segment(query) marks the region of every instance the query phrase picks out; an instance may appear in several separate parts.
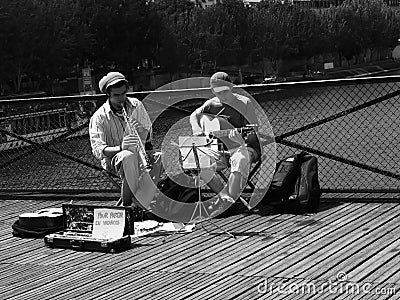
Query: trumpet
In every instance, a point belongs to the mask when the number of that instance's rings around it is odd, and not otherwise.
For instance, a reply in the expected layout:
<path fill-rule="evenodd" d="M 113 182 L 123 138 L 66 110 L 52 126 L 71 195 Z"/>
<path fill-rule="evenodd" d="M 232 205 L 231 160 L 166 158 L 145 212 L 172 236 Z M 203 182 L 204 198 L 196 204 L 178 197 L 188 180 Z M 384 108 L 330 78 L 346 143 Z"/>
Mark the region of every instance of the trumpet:
<path fill-rule="evenodd" d="M 150 162 L 145 150 L 145 146 L 144 146 L 140 136 L 137 131 L 135 127 L 130 121 L 130 119 L 124 107 L 122 107 L 122 109 L 124 120 L 127 126 L 128 134 L 133 134 L 138 136 L 139 144 L 139 148 L 138 150 L 140 158 L 143 164 L 147 169 L 151 168 Z"/>

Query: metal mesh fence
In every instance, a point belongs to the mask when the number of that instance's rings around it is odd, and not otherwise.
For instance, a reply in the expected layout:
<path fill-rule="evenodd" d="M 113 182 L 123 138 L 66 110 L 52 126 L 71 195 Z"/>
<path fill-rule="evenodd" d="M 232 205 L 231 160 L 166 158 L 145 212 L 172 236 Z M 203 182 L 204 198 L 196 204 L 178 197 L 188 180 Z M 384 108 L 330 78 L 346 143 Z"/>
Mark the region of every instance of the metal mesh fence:
<path fill-rule="evenodd" d="M 97 191 L 115 189 L 112 182 L 104 173 L 96 159 L 92 156 L 88 136 L 88 121 L 90 116 L 99 104 L 104 101 L 104 97 L 97 97 L 85 102 L 81 97 L 57 98 L 39 99 L 3 102 L 3 116 L 0 120 L 0 132 L 1 136 L 0 151 L 0 160 L 1 178 L 0 191 L 62 191 L 66 192 L 83 191 Z M 22 112 L 17 114 L 12 112 Z"/>
<path fill-rule="evenodd" d="M 399 132 L 400 124 L 399 77 L 383 77 L 381 78 L 364 78 L 329 81 L 305 82 L 247 86 L 243 88 L 251 94 L 267 116 L 274 132 L 277 144 L 277 160 L 303 150 L 310 152 L 318 157 L 320 182 L 324 191 L 381 192 L 400 192 L 399 156 L 400 150 Z M 100 164 L 91 152 L 88 134 L 88 119 L 105 100 L 104 95 L 55 98 L 9 100 L 0 102 L 0 192 L 34 191 L 45 192 L 49 191 L 74 193 L 93 191 L 118 192 L 118 179 L 102 170 Z M 166 133 L 175 123 L 183 118 L 188 117 L 194 107 L 181 107 L 167 110 L 156 119 L 153 124 L 155 148 L 160 148 Z M 265 183 L 267 168 L 260 168 L 253 178 L 254 183 Z M 265 159 L 272 159 L 267 154 L 271 150 L 266 143 L 264 149 Z M 141 99 L 146 93 L 133 95 Z"/>
<path fill-rule="evenodd" d="M 278 144 L 278 153 L 280 158 L 301 150 L 306 150 L 318 156 L 320 165 L 320 178 L 323 187 L 328 190 L 381 191 L 398 190 L 400 186 L 398 169 L 399 155 L 399 82 L 376 82 L 365 79 L 336 81 L 334 86 L 328 85 L 310 84 L 308 89 L 302 89 L 301 85 L 275 93 L 263 93 L 259 99 L 263 107 L 271 117 L 271 122 L 273 126 Z"/>

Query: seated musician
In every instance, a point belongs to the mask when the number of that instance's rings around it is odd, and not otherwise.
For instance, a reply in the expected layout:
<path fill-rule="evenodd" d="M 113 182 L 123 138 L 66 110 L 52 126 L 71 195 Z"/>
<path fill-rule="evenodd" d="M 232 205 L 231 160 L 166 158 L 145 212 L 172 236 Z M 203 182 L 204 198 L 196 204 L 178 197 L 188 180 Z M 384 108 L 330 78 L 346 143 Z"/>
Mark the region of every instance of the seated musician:
<path fill-rule="evenodd" d="M 127 97 L 128 82 L 122 73 L 116 72 L 110 72 L 100 80 L 99 87 L 102 92 L 107 94 L 108 98 L 106 102 L 94 113 L 90 120 L 89 131 L 92 150 L 93 154 L 100 160 L 103 168 L 119 175 L 122 179 L 121 196 L 119 202 L 126 206 L 130 206 L 148 208 L 155 192 L 153 181 L 158 179 L 159 172 L 161 172 L 159 152 L 156 157 L 152 151 L 151 137 L 152 135 L 151 121 L 144 106 L 138 99 Z M 153 163 L 153 168 L 149 173 L 147 167 L 150 159 Z"/>
<path fill-rule="evenodd" d="M 208 133 L 208 129 L 203 127 L 208 123 L 203 121 L 213 118 L 210 123 L 216 120 L 220 122 L 221 127 L 228 127 L 228 136 L 219 138 L 230 155 L 230 174 L 227 185 L 223 185 L 219 179 L 215 176 L 214 171 L 210 170 L 211 174 L 207 175 L 212 179 L 207 183 L 214 192 L 219 193 L 219 197 L 223 200 L 229 202 L 235 202 L 246 184 L 249 175 L 251 163 L 260 159 L 261 153 L 260 143 L 254 130 L 246 139 L 243 138 L 238 129 L 250 124 L 258 125 L 258 120 L 252 103 L 249 98 L 239 94 L 233 93 L 233 85 L 228 75 L 223 72 L 216 72 L 210 79 L 210 84 L 214 97 L 208 100 L 200 107 L 193 112 L 190 117 L 190 122 L 192 129 L 194 135 L 203 135 Z M 208 176 L 202 172 L 202 177 Z M 221 159 L 220 155 L 217 159 Z"/>

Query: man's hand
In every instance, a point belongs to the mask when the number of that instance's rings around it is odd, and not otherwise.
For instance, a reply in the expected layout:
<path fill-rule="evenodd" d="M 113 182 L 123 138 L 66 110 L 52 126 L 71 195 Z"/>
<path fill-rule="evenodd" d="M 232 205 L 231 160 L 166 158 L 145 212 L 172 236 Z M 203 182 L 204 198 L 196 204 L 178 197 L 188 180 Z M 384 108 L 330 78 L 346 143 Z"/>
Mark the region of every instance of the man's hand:
<path fill-rule="evenodd" d="M 206 135 L 205 132 L 201 131 L 197 131 L 199 132 L 195 132 L 194 131 L 193 136 L 205 136 Z"/>
<path fill-rule="evenodd" d="M 242 145 L 243 143 L 244 145 L 244 140 L 243 138 L 236 128 L 231 130 L 230 131 L 228 136 L 231 141 L 232 139 L 232 141 Z"/>
<path fill-rule="evenodd" d="M 137 135 L 131 134 L 124 137 L 121 146 L 122 150 L 128 150 L 131 148 L 135 147 L 139 145 L 139 138 Z"/>
<path fill-rule="evenodd" d="M 129 123 L 134 126 L 138 133 L 141 134 L 146 130 L 140 123 L 135 120 L 133 120 Z"/>

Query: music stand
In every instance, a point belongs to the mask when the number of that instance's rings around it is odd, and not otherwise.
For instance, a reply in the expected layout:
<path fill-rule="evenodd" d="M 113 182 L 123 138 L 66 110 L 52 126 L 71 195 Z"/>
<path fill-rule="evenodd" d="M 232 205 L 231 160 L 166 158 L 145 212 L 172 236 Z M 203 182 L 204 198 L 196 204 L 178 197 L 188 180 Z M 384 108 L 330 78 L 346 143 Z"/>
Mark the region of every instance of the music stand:
<path fill-rule="evenodd" d="M 231 237 L 236 238 L 233 234 L 225 230 L 215 223 L 214 223 L 205 206 L 201 199 L 201 178 L 200 174 L 202 169 L 211 167 L 211 160 L 207 153 L 201 149 L 211 144 L 207 142 L 206 137 L 196 137 L 191 136 L 187 137 L 180 137 L 179 139 L 180 157 L 185 156 L 181 160 L 182 168 L 192 174 L 197 191 L 198 197 L 195 208 L 189 221 L 189 223 L 197 222 L 200 223 L 204 221 L 207 221 Z M 199 215 L 195 218 L 197 210 L 199 210 Z M 204 217 L 202 213 L 203 209 L 205 213 Z"/>

